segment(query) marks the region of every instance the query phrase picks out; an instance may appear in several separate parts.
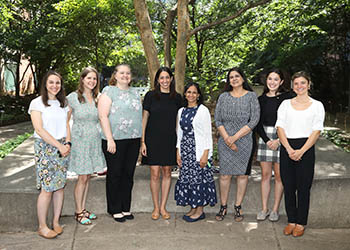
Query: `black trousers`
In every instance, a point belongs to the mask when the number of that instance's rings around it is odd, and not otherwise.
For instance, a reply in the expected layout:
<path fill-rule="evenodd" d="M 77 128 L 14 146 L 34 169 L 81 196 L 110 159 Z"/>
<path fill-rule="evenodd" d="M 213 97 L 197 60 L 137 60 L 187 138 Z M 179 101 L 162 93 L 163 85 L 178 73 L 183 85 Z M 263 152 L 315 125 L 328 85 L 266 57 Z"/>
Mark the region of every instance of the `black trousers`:
<path fill-rule="evenodd" d="M 102 139 L 102 147 L 105 157 L 107 165 L 106 186 L 107 208 L 107 212 L 112 215 L 117 213 L 126 212 L 130 211 L 133 184 L 133 180 L 136 164 L 138 158 L 140 145 L 140 138 L 135 139 L 115 140 L 116 146 L 116 153 L 112 154 L 107 151 L 107 141 Z"/>
<path fill-rule="evenodd" d="M 280 155 L 280 171 L 282 182 L 284 187 L 285 205 L 287 215 L 289 223 L 295 223 L 306 226 L 308 218 L 310 199 L 310 191 L 312 184 L 314 175 L 315 155 L 314 145 L 303 155 L 301 161 L 294 161 L 290 159 L 285 148 L 281 144 Z M 287 139 L 293 149 L 300 149 L 306 142 L 307 138 L 302 138 L 298 139 Z"/>

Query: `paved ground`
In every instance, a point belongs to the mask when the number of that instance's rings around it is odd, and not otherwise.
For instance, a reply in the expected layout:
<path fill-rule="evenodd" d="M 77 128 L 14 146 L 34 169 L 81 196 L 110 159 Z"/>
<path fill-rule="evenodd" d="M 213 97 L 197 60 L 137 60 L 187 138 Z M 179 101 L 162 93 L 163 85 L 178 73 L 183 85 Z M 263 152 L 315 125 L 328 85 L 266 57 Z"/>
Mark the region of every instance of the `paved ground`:
<path fill-rule="evenodd" d="M 270 250 L 305 249 L 309 250 L 318 249 L 327 250 L 350 249 L 350 225 L 343 228 L 312 228 L 312 224 L 308 227 L 304 236 L 300 238 L 287 237 L 282 234 L 283 228 L 286 224 L 286 217 L 282 216 L 280 221 L 276 223 L 266 221 L 257 223 L 254 215 L 247 215 L 242 223 L 235 223 L 230 213 L 223 222 L 216 222 L 213 214 L 208 214 L 205 220 L 195 223 L 184 222 L 181 218 L 183 213 L 172 213 L 172 219 L 165 221 L 161 219 L 157 221 L 152 221 L 149 213 L 135 213 L 135 220 L 121 224 L 116 222 L 110 217 L 104 214 L 90 226 L 84 226 L 77 224 L 71 216 L 62 217 L 61 222 L 66 231 L 55 240 L 47 240 L 38 236 L 36 232 L 30 231 L 18 233 L 0 233 L 0 250 L 25 249 L 72 249 L 76 250 L 105 249 L 122 249 L 129 250 L 134 249 L 153 250 L 164 249 L 168 250 L 179 249 L 195 250 L 238 249 L 266 249 Z M 340 164 L 346 162 L 343 157 L 350 157 L 340 152 L 329 154 L 334 148 L 323 138 L 319 142 L 319 169 L 315 176 L 331 178 L 337 177 L 348 178 L 350 171 L 346 164 Z M 5 175 L 15 175 L 14 172 L 25 173 L 22 178 L 27 180 L 29 175 L 22 168 L 27 169 L 26 164 L 32 160 L 32 143 L 28 141 L 11 154 L 11 158 L 0 160 L 1 167 L 11 170 L 11 173 L 6 170 Z M 30 122 L 0 128 L 0 144 L 7 139 L 32 130 Z M 12 187 L 14 181 L 5 182 L 5 177 L 0 182 L 0 186 Z M 7 160 L 14 159 L 18 156 L 18 166 L 10 166 L 17 163 Z M 335 213 L 334 220 L 342 220 Z M 32 185 L 26 185 L 24 187 L 32 189 Z M 323 209 L 331 210 L 331 207 Z"/>
<path fill-rule="evenodd" d="M 14 138 L 18 136 L 27 132 L 33 132 L 33 129 L 32 124 L 29 120 L 28 122 L 24 122 L 12 125 L 11 125 L 0 127 L 0 145 L 6 141 L 6 140 Z"/>
<path fill-rule="evenodd" d="M 173 250 L 177 249 L 198 250 L 232 250 L 236 249 L 271 250 L 305 249 L 310 250 L 346 250 L 350 249 L 350 229 L 316 229 L 308 228 L 304 236 L 300 238 L 295 238 L 291 236 L 285 236 L 281 233 L 285 224 L 285 218 L 275 224 L 267 221 L 257 223 L 253 217 L 249 217 L 240 223 L 233 222 L 233 218 L 229 214 L 222 223 L 215 221 L 213 214 L 208 214 L 207 219 L 194 223 L 187 223 L 181 219 L 182 214 L 172 214 L 172 218 L 168 221 L 162 220 L 152 221 L 149 213 L 136 213 L 135 220 L 122 223 L 115 222 L 110 216 L 102 215 L 90 226 L 83 226 L 76 223 L 72 217 L 62 217 L 61 222 L 64 226 L 64 233 L 54 240 L 47 240 L 40 237 L 34 232 L 12 233 L 0 233 L 0 250 L 39 249 L 70 249 L 75 250 L 110 249 L 117 249 L 130 250 L 134 249 L 151 250 Z"/>

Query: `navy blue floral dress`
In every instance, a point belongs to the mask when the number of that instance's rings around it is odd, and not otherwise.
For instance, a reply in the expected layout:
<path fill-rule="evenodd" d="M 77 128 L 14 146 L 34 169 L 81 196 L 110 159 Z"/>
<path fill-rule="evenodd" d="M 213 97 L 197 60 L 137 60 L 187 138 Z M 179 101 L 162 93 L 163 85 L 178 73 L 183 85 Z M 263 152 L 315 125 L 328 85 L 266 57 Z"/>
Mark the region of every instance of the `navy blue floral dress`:
<path fill-rule="evenodd" d="M 181 142 L 181 156 L 182 164 L 179 177 L 175 186 L 175 195 L 176 205 L 185 206 L 189 205 L 193 208 L 210 204 L 210 206 L 214 206 L 217 202 L 215 185 L 212 172 L 208 165 L 202 169 L 199 163 L 196 159 L 196 151 L 194 130 L 192 124 L 193 119 L 197 113 L 198 107 L 192 108 L 184 108 L 181 115 L 180 122 L 180 126 L 183 131 L 183 136 Z"/>

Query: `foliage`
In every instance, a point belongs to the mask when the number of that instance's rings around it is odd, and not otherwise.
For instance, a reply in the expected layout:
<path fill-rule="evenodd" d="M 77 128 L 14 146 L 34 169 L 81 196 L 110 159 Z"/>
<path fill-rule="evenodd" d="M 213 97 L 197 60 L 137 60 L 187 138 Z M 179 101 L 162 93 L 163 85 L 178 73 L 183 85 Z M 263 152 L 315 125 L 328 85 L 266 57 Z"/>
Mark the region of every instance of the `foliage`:
<path fill-rule="evenodd" d="M 0 126 L 8 125 L 16 123 L 30 120 L 30 117 L 28 113 L 27 113 L 30 101 L 36 96 L 30 95 L 32 96 L 28 96 L 17 98 L 10 96 L 1 96 L 0 101 Z"/>
<path fill-rule="evenodd" d="M 39 86 L 39 81 L 49 69 L 54 69 L 61 73 L 65 80 L 68 93 L 76 88 L 80 71 L 87 66 L 93 66 L 101 71 L 104 65 L 113 66 L 122 61 L 131 61 L 136 57 L 139 65 L 146 65 L 140 59 L 143 54 L 142 49 L 134 50 L 121 56 L 117 52 L 138 43 L 132 8 L 132 1 L 112 0 L 49 0 L 45 1 L 37 0 L 13 0 L 6 3 L 11 15 L 5 20 L 9 20 L 9 29 L 0 29 L 0 36 L 5 38 L 1 42 L 1 57 L 5 59 L 5 63 L 9 61 L 19 61 L 19 55 L 25 55 L 34 67 L 37 78 L 37 90 Z"/>
<path fill-rule="evenodd" d="M 350 135 L 340 130 L 325 130 L 322 132 L 322 136 L 323 136 L 341 148 L 346 152 L 350 153 Z"/>
<path fill-rule="evenodd" d="M 6 142 L 1 145 L 0 146 L 0 160 L 13 151 L 13 150 L 27 139 L 33 135 L 33 133 L 25 133 L 25 134 L 17 136 L 17 137 L 6 141 Z"/>

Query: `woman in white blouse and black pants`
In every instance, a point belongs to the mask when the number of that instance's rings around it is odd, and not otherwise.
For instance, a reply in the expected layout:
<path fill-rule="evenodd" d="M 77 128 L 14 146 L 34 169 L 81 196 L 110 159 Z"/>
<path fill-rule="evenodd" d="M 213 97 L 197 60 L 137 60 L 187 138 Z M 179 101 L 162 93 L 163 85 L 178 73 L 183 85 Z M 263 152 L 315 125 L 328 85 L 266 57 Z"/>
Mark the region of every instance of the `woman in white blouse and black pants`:
<path fill-rule="evenodd" d="M 323 129 L 323 125 L 325 114 L 324 108 L 322 103 L 311 98 L 308 92 L 311 82 L 310 77 L 306 73 L 301 71 L 296 73 L 292 76 L 293 90 L 297 95 L 295 98 L 283 101 L 278 110 L 276 126 L 279 138 L 282 145 L 280 151 L 280 169 L 282 182 L 284 186 L 285 204 L 288 220 L 288 224 L 284 229 L 284 234 L 288 235 L 292 234 L 295 237 L 302 236 L 304 232 L 304 227 L 307 223 L 309 209 L 310 193 L 314 174 L 315 156 L 315 152 L 314 145 Z"/>

